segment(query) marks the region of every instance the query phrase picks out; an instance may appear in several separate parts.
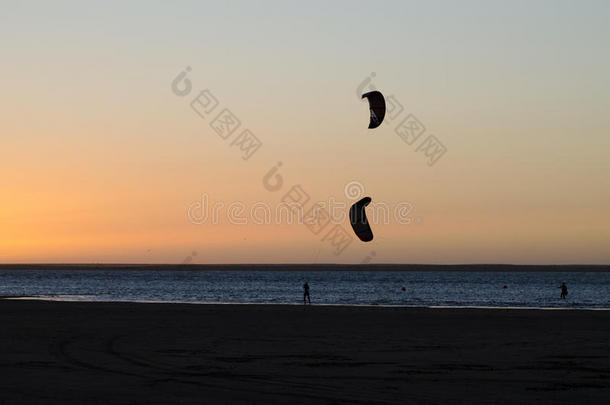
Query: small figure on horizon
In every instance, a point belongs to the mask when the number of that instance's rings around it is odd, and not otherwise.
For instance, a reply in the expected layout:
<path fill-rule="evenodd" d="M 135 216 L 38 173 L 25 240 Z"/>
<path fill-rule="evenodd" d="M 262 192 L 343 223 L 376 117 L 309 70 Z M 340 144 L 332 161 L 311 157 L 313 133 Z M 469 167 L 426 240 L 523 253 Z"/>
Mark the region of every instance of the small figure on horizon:
<path fill-rule="evenodd" d="M 561 290 L 560 298 L 562 299 L 566 299 L 568 292 L 567 287 L 565 283 L 562 283 L 561 288 L 560 286 Z"/>
<path fill-rule="evenodd" d="M 307 282 L 305 282 L 303 286 L 304 294 L 303 299 L 304 305 L 306 304 L 306 300 L 311 304 L 310 294 L 309 290 L 309 286 Z"/>

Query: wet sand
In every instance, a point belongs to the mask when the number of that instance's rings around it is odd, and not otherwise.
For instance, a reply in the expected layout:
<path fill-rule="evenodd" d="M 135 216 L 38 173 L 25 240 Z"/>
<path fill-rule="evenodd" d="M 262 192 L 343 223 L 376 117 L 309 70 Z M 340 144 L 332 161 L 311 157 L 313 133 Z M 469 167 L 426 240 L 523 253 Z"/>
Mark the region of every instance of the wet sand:
<path fill-rule="evenodd" d="M 500 404 L 547 403 L 607 403 L 610 393 L 610 311 L 598 311 L 381 308 L 263 305 L 207 305 L 57 302 L 0 300 L 0 404 L 348 404 L 449 404 L 495 403 Z"/>

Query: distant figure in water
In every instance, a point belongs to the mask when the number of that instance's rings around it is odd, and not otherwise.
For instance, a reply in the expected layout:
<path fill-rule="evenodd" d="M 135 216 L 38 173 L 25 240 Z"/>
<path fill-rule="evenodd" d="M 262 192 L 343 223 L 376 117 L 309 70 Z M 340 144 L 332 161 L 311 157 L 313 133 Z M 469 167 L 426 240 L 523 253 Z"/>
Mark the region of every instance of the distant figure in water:
<path fill-rule="evenodd" d="M 304 303 L 304 305 L 306 304 L 306 300 L 311 304 L 310 294 L 309 290 L 309 286 L 307 282 L 305 282 L 304 286 L 303 284 L 304 295 L 303 299 Z"/>
<path fill-rule="evenodd" d="M 566 299 L 568 292 L 567 287 L 565 283 L 562 283 L 561 287 L 561 293 L 560 298 L 562 299 Z"/>

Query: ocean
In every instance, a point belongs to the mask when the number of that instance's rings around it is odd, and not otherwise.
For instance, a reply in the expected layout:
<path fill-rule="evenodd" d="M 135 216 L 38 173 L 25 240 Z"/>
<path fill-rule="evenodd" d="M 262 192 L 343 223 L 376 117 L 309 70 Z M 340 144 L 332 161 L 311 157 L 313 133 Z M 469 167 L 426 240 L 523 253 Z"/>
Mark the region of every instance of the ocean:
<path fill-rule="evenodd" d="M 273 304 L 302 304 L 304 281 L 310 284 L 312 303 L 332 305 L 369 305 L 442 307 L 489 307 L 610 309 L 610 272 L 598 272 L 448 271 L 272 271 L 193 270 L 166 270 L 64 269 L 54 266 L 50 269 L 0 270 L 0 295 L 6 297 L 31 297 L 55 300 L 194 303 L 250 303 Z M 566 282 L 569 292 L 567 299 L 560 299 L 560 284 Z"/>

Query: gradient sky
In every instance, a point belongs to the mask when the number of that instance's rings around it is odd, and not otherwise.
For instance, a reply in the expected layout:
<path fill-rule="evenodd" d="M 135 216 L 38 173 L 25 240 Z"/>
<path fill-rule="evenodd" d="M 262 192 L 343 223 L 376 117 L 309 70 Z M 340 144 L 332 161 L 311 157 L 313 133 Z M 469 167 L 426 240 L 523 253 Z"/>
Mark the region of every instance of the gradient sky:
<path fill-rule="evenodd" d="M 610 263 L 610 3 L 606 1 L 532 1 L 308 2 L 299 1 L 187 2 L 33 2 L 1 1 L 0 6 L 0 262 L 139 262 L 180 263 L 190 255 L 194 263 L 249 263 L 326 262 L 359 263 L 375 251 L 373 262 L 437 263 Z M 374 201 L 413 204 L 411 224 L 374 224 L 375 240 L 367 244 L 354 240 L 340 255 L 302 224 L 192 224 L 187 217 L 187 208 L 206 194 L 211 201 L 277 204 L 291 185 L 300 184 L 315 201 L 332 197 L 350 204 L 343 191 L 349 181 L 359 181 Z M 378 130 L 367 130 L 368 106 L 356 97 L 357 86 L 373 72 L 375 87 L 404 104 L 403 116 L 413 114 L 427 127 L 424 137 L 433 133 L 448 150 L 432 168 L 416 145 L 407 145 L 393 131 L 399 121 L 387 120 Z M 208 89 L 264 143 L 260 150 L 246 162 L 230 141 L 223 141 L 188 105 L 202 89 Z M 262 178 L 279 160 L 285 185 L 278 193 L 263 188 Z M 171 91 L 171 81 L 189 65 L 192 94 L 180 98 Z"/>

